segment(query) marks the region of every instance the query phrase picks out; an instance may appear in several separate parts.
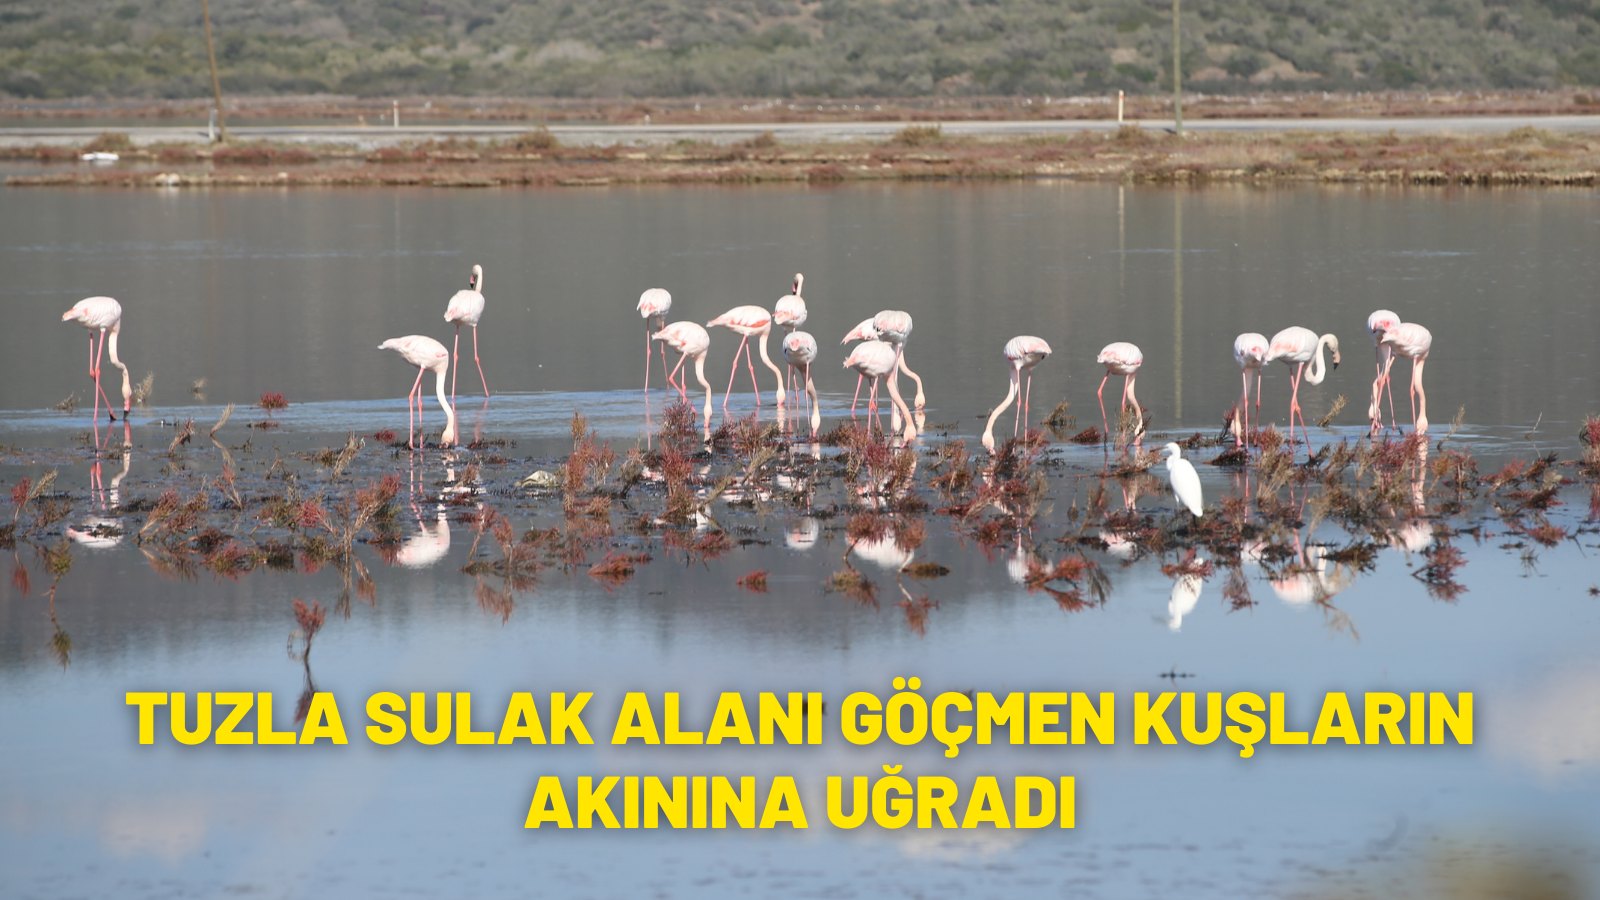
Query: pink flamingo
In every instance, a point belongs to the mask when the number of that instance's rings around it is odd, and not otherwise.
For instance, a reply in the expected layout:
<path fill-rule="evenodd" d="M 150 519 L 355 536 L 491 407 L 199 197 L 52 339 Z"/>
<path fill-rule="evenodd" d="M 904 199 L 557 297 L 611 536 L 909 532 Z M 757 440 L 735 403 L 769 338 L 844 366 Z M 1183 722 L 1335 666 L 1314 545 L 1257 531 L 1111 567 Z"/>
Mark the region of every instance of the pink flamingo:
<path fill-rule="evenodd" d="M 1310 452 L 1311 446 L 1302 411 L 1298 401 L 1298 389 L 1302 381 L 1314 385 L 1321 384 L 1327 372 L 1323 355 L 1325 347 L 1331 349 L 1332 367 L 1337 368 L 1340 362 L 1339 340 L 1333 334 L 1324 334 L 1320 338 L 1311 330 L 1303 327 L 1292 326 L 1273 335 L 1266 362 L 1281 361 L 1295 369 L 1291 377 L 1292 389 L 1290 416 L 1290 444 L 1294 443 L 1293 432 L 1295 415 L 1299 415 L 1303 434 Z M 1311 363 L 1309 372 L 1305 369 L 1307 362 Z"/>
<path fill-rule="evenodd" d="M 860 376 L 873 379 L 869 397 L 868 417 L 878 414 L 877 402 L 879 381 L 886 379 L 893 407 L 906 416 L 906 437 L 908 441 L 915 436 L 915 426 L 910 420 L 910 410 L 906 408 L 895 381 L 890 375 L 895 372 L 900 353 L 896 346 L 885 341 L 873 339 L 858 344 L 844 362 L 842 367 L 856 370 Z"/>
<path fill-rule="evenodd" d="M 708 428 L 712 410 L 712 387 L 705 377 L 705 361 L 710 342 L 709 335 L 704 328 L 694 322 L 680 321 L 669 324 L 652 336 L 652 340 L 663 341 L 663 358 L 668 345 L 681 354 L 678 364 L 667 377 L 669 386 L 677 387 L 683 399 L 687 403 L 686 379 L 687 373 L 675 384 L 673 379 L 684 366 L 685 360 L 691 358 L 695 359 L 695 373 L 698 381 L 707 392 L 703 414 Z"/>
<path fill-rule="evenodd" d="M 1372 337 L 1375 349 L 1376 373 L 1373 385 L 1371 403 L 1369 407 L 1370 434 L 1375 436 L 1382 427 L 1382 422 L 1380 402 L 1383 389 L 1386 383 L 1385 371 L 1392 356 L 1392 350 L 1382 342 L 1385 332 L 1401 323 L 1399 315 L 1383 308 L 1372 312 L 1367 321 L 1367 328 Z M 1388 390 L 1391 420 L 1394 421 L 1392 387 Z"/>
<path fill-rule="evenodd" d="M 1424 326 L 1414 323 L 1400 323 L 1389 328 L 1383 335 L 1382 345 L 1390 349 L 1394 355 L 1404 356 L 1412 360 L 1412 375 L 1410 389 L 1414 422 L 1414 433 L 1425 434 L 1428 426 L 1426 414 L 1426 399 L 1422 384 L 1423 367 L 1431 348 L 1431 333 Z M 1393 360 L 1393 355 L 1385 364 L 1382 380 L 1387 384 Z"/>
<path fill-rule="evenodd" d="M 860 323 L 848 332 L 841 341 L 841 345 L 848 343 L 853 340 L 879 340 L 879 333 L 874 324 L 874 319 L 870 318 Z M 851 413 L 854 418 L 859 397 L 860 387 L 865 376 L 858 371 L 858 381 L 853 398 Z"/>
<path fill-rule="evenodd" d="M 773 310 L 774 323 L 783 327 L 791 333 L 803 325 L 808 316 L 807 304 L 800 293 L 804 278 L 803 274 L 796 273 L 791 288 L 791 293 L 782 297 L 777 301 Z M 795 373 L 790 371 L 786 380 L 787 389 L 799 390 L 799 384 L 793 381 Z"/>
<path fill-rule="evenodd" d="M 808 314 L 806 303 L 800 293 L 804 278 L 803 274 L 797 273 L 792 284 L 791 293 L 780 298 L 777 302 L 773 311 L 773 321 L 791 332 L 806 322 Z"/>
<path fill-rule="evenodd" d="M 782 352 L 790 368 L 798 371 L 798 378 L 804 389 L 807 404 L 810 411 L 809 417 L 813 438 L 820 428 L 820 409 L 814 385 L 810 373 L 810 366 L 815 360 L 818 354 L 817 342 L 809 333 L 802 331 L 793 331 L 784 338 L 781 347 Z"/>
<path fill-rule="evenodd" d="M 459 369 L 459 330 L 461 323 L 472 326 L 474 359 L 478 369 L 486 399 L 489 395 L 478 353 L 477 328 L 485 306 L 485 300 L 482 293 L 483 281 L 483 268 L 476 264 L 472 267 L 468 289 L 456 292 L 450 300 L 444 317 L 445 321 L 455 323 L 456 329 L 454 361 Z M 451 399 L 453 404 L 456 395 L 455 384 L 455 373 L 453 369 L 451 377 Z"/>
<path fill-rule="evenodd" d="M 1253 370 L 1256 377 L 1256 411 L 1259 418 L 1261 370 L 1267 359 L 1270 344 L 1265 336 L 1259 333 L 1242 333 L 1234 341 L 1234 357 L 1242 371 L 1243 390 L 1233 424 L 1236 446 L 1243 446 L 1249 439 L 1249 417 L 1250 375 Z"/>
<path fill-rule="evenodd" d="M 1028 370 L 1028 385 L 1019 408 L 1017 423 L 1014 427 L 1014 437 L 1020 426 L 1020 419 L 1027 415 L 1028 399 L 1031 394 L 1031 373 L 1034 366 L 1051 354 L 1051 348 L 1043 339 L 1032 336 L 1016 336 L 1004 345 L 1003 353 L 1012 366 L 1007 397 L 990 414 L 982 440 L 983 446 L 991 452 L 996 451 L 992 430 L 996 420 L 1013 402 L 1018 397 L 1022 370 Z"/>
<path fill-rule="evenodd" d="M 425 370 L 432 370 L 436 376 L 436 393 L 438 401 L 447 416 L 447 424 L 440 438 L 440 446 L 453 446 L 456 442 L 456 425 L 455 412 L 444 391 L 445 374 L 450 367 L 451 357 L 449 351 L 435 339 L 420 334 L 385 340 L 378 349 L 395 349 L 408 364 L 419 367 L 412 390 L 408 394 L 408 447 L 416 450 L 415 431 L 422 428 L 422 396 L 421 381 Z M 415 417 L 411 416 L 415 400 Z"/>
<path fill-rule="evenodd" d="M 1135 397 L 1135 382 L 1137 372 L 1142 365 L 1142 353 L 1136 345 L 1126 342 L 1115 342 L 1105 346 L 1097 357 L 1096 362 L 1106 366 L 1107 371 L 1096 394 L 1102 410 L 1103 426 L 1109 439 L 1109 427 L 1103 400 L 1103 390 L 1106 382 L 1113 374 L 1125 376 L 1121 410 L 1125 411 L 1131 401 L 1139 420 L 1135 430 L 1136 443 L 1143 432 L 1143 412 Z"/>
<path fill-rule="evenodd" d="M 93 420 L 97 422 L 99 401 L 105 398 L 110 420 L 115 421 L 114 410 L 101 385 L 101 366 L 99 361 L 107 346 L 107 335 L 109 331 L 109 357 L 113 365 L 121 370 L 123 382 L 124 415 L 125 420 L 131 407 L 132 390 L 127 366 L 120 361 L 118 355 L 118 341 L 122 308 L 114 298 L 98 296 L 81 300 L 62 315 L 62 322 L 77 321 L 90 331 L 90 364 L 89 373 L 95 384 Z M 97 351 L 93 331 L 100 331 L 101 340 Z"/>
<path fill-rule="evenodd" d="M 906 312 L 897 310 L 879 311 L 872 321 L 879 338 L 896 346 L 898 350 L 897 373 L 894 377 L 897 381 L 899 372 L 903 372 L 917 383 L 917 390 L 913 403 L 916 410 L 925 409 L 925 399 L 922 378 L 910 369 L 905 360 L 905 346 L 913 327 L 912 317 Z"/>
<path fill-rule="evenodd" d="M 643 292 L 639 299 L 637 309 L 642 319 L 646 320 L 647 340 L 645 391 L 649 391 L 650 359 L 653 353 L 652 334 L 660 332 L 663 328 L 664 319 L 670 310 L 672 303 L 672 298 L 669 292 L 660 288 L 652 288 Z M 666 346 L 662 345 L 661 354 L 664 374 L 667 374 Z"/>
<path fill-rule="evenodd" d="M 782 373 L 771 360 L 767 350 L 767 341 L 773 322 L 772 315 L 763 307 L 748 305 L 735 308 L 707 323 L 708 327 L 722 326 L 743 336 L 739 348 L 736 352 L 729 384 L 722 407 L 726 411 L 740 353 L 744 354 L 755 391 L 757 407 L 761 405 L 760 393 L 747 345 L 750 336 L 759 336 L 758 347 L 764 364 L 774 373 L 778 383 L 774 401 L 780 406 L 785 405 Z"/>

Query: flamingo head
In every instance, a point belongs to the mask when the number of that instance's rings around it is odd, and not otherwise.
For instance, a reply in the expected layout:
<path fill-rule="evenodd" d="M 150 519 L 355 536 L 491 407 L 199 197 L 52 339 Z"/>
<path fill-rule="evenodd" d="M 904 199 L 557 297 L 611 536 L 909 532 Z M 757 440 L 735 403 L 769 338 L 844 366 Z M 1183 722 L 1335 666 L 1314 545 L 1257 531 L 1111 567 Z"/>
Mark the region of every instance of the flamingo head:
<path fill-rule="evenodd" d="M 475 264 L 469 277 L 468 287 L 472 290 L 481 290 L 483 271 L 482 266 Z"/>
<path fill-rule="evenodd" d="M 1374 343 L 1381 343 L 1384 333 L 1400 324 L 1400 318 L 1395 314 L 1387 310 L 1380 310 L 1373 313 L 1368 320 L 1368 328 L 1373 337 Z"/>
<path fill-rule="evenodd" d="M 866 319 L 845 335 L 840 344 L 848 343 L 853 340 L 873 340 L 880 336 L 873 319 Z"/>
<path fill-rule="evenodd" d="M 796 273 L 792 285 L 791 293 L 794 295 L 800 295 L 804 276 L 800 273 Z"/>
<path fill-rule="evenodd" d="M 1331 365 L 1335 370 L 1339 365 L 1341 360 L 1339 344 L 1337 337 L 1331 334 L 1323 336 L 1331 353 Z"/>

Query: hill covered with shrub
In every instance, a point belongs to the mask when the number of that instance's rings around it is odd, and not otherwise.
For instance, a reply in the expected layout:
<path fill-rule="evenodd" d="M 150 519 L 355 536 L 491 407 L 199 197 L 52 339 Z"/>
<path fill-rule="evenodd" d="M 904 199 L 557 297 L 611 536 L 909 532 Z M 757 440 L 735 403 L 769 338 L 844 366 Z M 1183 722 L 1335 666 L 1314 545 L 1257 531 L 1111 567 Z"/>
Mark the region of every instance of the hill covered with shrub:
<path fill-rule="evenodd" d="M 238 94 L 629 96 L 865 97 L 878 96 L 1068 94 L 1114 90 L 1157 92 L 1170 86 L 1170 3 L 1133 0 L 363 0 L 214 0 L 211 7 L 224 90 Z M 1182 21 L 1185 86 L 1202 91 L 1540 88 L 1600 84 L 1600 0 L 1186 0 Z M 0 0 L 0 93 L 22 98 L 203 96 L 210 90 L 197 0 Z"/>

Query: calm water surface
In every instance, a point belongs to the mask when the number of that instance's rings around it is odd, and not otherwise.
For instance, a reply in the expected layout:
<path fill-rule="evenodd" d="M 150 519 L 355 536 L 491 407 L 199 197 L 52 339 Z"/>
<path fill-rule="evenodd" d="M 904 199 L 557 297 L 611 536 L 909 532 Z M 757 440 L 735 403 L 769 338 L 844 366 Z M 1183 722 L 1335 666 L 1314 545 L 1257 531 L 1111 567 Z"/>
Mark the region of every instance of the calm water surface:
<path fill-rule="evenodd" d="M 78 550 L 48 618 L 41 559 L 25 546 L 14 558 L 33 582 L 0 586 L 0 861 L 6 895 L 541 896 L 1325 896 L 1359 886 L 1387 895 L 1420 888 L 1454 850 L 1486 863 L 1543 852 L 1595 892 L 1600 824 L 1599 557 L 1579 489 L 1550 515 L 1574 535 L 1553 548 L 1509 549 L 1495 522 L 1463 546 L 1465 594 L 1441 603 L 1414 577 L 1418 548 L 1384 548 L 1372 573 L 1347 578 L 1330 606 L 1290 602 L 1248 565 L 1257 607 L 1230 614 L 1216 577 L 1178 623 L 1158 561 L 1096 556 L 1113 580 L 1107 604 L 1071 614 L 1012 579 L 1017 561 L 1049 557 L 1102 454 L 1068 444 L 1053 451 L 1052 510 L 1019 545 L 984 552 L 931 515 L 923 558 L 951 566 L 920 633 L 907 622 L 890 570 L 858 561 L 883 592 L 876 609 L 821 590 L 846 546 L 842 531 L 808 544 L 803 503 L 728 510 L 722 524 L 756 543 L 701 566 L 664 553 L 620 586 L 548 571 L 506 611 L 486 608 L 466 565 L 472 529 L 419 507 L 407 537 L 443 548 L 431 566 L 404 569 L 362 549 L 376 598 L 329 617 L 311 658 L 317 687 L 337 694 L 353 735 L 370 692 L 469 691 L 494 711 L 511 691 L 595 691 L 595 709 L 615 710 L 625 691 L 682 692 L 688 716 L 707 717 L 718 690 L 889 691 L 892 677 L 917 674 L 928 689 L 1115 691 L 1128 718 L 1134 691 L 1284 691 L 1302 729 L 1324 691 L 1477 691 L 1478 743 L 1465 748 L 1262 748 L 1248 761 L 1233 747 L 1133 747 L 1123 727 L 1114 748 L 972 750 L 946 761 L 940 747 L 846 749 L 831 718 L 827 745 L 795 749 L 373 747 L 358 736 L 345 748 L 137 746 L 125 690 L 273 690 L 283 722 L 307 676 L 284 652 L 293 597 L 331 601 L 342 589 L 338 572 L 163 579 L 133 542 Z M 573 409 L 621 448 L 660 424 L 661 393 L 642 403 L 640 290 L 667 286 L 677 317 L 704 322 L 737 304 L 771 305 L 803 271 L 828 428 L 850 398 L 838 336 L 880 308 L 906 308 L 917 321 L 907 360 L 924 375 L 935 432 L 973 439 L 1007 384 L 1000 346 L 1016 333 L 1044 336 L 1056 353 L 1036 370 L 1036 417 L 1063 398 L 1082 427 L 1098 417 L 1096 352 L 1115 339 L 1144 348 L 1138 388 L 1157 434 L 1213 433 L 1239 388 L 1232 337 L 1297 324 L 1340 336 L 1345 364 L 1302 398 L 1313 422 L 1342 393 L 1352 402 L 1317 441 L 1360 435 L 1372 365 L 1365 315 L 1384 306 L 1433 330 L 1426 385 L 1437 432 L 1464 406 L 1463 438 L 1490 464 L 1552 450 L 1576 457 L 1579 422 L 1596 410 L 1600 206 L 1594 193 L 1228 188 L 1194 192 L 1046 183 L 736 190 L 0 192 L 0 439 L 4 485 L 56 466 L 74 524 L 91 515 L 86 413 L 50 409 L 70 393 L 88 398 L 83 330 L 58 320 L 78 298 L 109 293 L 125 306 L 121 351 L 136 377 L 156 375 L 150 408 L 135 410 L 123 497 L 154 499 L 179 465 L 214 472 L 221 456 L 205 442 L 168 461 L 169 422 L 193 417 L 206 427 L 229 401 L 242 406 L 219 436 L 252 466 L 403 423 L 411 371 L 377 343 L 410 332 L 450 338 L 441 313 L 474 262 L 487 271 L 480 351 L 494 397 L 484 404 L 470 365 L 459 384 L 465 433 L 516 442 L 502 451 L 532 470 L 567 450 Z M 526 833 L 519 825 L 541 774 L 793 774 L 807 787 L 814 828 L 804 833 Z M 834 831 L 822 823 L 821 779 L 898 763 L 914 774 L 1077 775 L 1080 825 L 1069 832 Z M 291 400 L 276 431 L 246 430 L 265 390 Z M 1289 388 L 1281 367 L 1266 376 L 1264 413 L 1282 423 Z M 717 330 L 708 369 L 720 394 L 736 339 Z M 1208 502 L 1241 489 L 1232 476 L 1201 465 Z M 770 594 L 741 592 L 733 580 L 758 567 L 772 573 Z M 411 472 L 427 484 L 446 475 L 432 453 Z M 511 512 L 516 529 L 552 525 L 547 512 Z M 57 628 L 71 633 L 70 666 L 50 653 Z M 729 408 L 752 410 L 748 382 Z M 1304 541 L 1344 539 L 1330 524 Z"/>

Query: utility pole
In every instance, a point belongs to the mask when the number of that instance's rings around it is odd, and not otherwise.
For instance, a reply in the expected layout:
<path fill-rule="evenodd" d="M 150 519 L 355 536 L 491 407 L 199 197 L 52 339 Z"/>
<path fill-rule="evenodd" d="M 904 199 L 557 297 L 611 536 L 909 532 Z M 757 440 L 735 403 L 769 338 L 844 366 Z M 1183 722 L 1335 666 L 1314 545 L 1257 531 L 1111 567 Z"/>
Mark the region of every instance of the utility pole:
<path fill-rule="evenodd" d="M 213 42 L 208 0 L 201 0 L 207 49 L 208 54 L 211 78 L 213 85 L 217 116 L 220 128 L 220 138 L 222 142 L 227 142 L 227 133 L 221 93 Z"/>
<path fill-rule="evenodd" d="M 1180 15 L 1181 11 L 1181 0 L 1173 0 L 1173 81 L 1176 134 L 1181 137 L 1183 133 L 1182 102 L 1181 45 Z"/>

